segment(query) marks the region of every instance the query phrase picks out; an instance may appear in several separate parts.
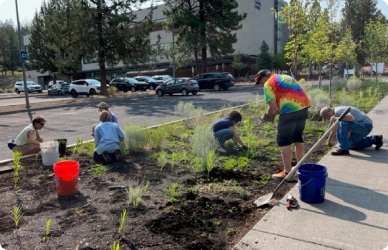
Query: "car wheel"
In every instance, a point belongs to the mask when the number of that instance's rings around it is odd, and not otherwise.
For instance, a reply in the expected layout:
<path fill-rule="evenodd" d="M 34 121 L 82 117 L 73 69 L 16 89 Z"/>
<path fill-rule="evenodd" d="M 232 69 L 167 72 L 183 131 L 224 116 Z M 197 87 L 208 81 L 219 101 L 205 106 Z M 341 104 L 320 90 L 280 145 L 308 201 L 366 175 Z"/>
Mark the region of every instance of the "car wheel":
<path fill-rule="evenodd" d="M 188 94 L 188 93 L 187 89 L 182 89 L 181 93 L 183 94 L 181 95 L 187 96 Z"/>
<path fill-rule="evenodd" d="M 62 93 L 64 92 L 60 91 L 59 90 L 58 95 L 62 96 L 64 94 Z"/>
<path fill-rule="evenodd" d="M 78 95 L 76 91 L 74 90 L 71 91 L 71 96 L 74 98 L 76 98 Z"/>
<path fill-rule="evenodd" d="M 52 95 L 51 94 L 49 90 L 48 92 L 48 96 Z"/>
<path fill-rule="evenodd" d="M 130 89 L 131 92 L 136 92 L 136 89 L 133 85 Z"/>
<path fill-rule="evenodd" d="M 172 96 L 173 94 L 174 93 L 169 93 L 169 96 Z"/>
<path fill-rule="evenodd" d="M 40 93 L 42 93 L 42 90 L 39 90 L 41 91 L 37 91 Z"/>
<path fill-rule="evenodd" d="M 90 93 L 91 97 L 92 96 L 96 94 L 96 91 L 93 89 L 91 89 L 89 93 Z"/>
<path fill-rule="evenodd" d="M 196 95 L 198 93 L 195 91 L 191 93 L 194 95 Z"/>
<path fill-rule="evenodd" d="M 20 94 L 20 91 L 17 89 L 15 89 L 15 92 L 18 94 Z"/>
<path fill-rule="evenodd" d="M 150 85 L 149 89 L 152 90 L 154 90 L 156 88 L 152 85 Z"/>
<path fill-rule="evenodd" d="M 163 96 L 163 91 L 162 90 L 158 90 L 156 93 L 159 97 Z"/>
<path fill-rule="evenodd" d="M 30 89 L 28 89 L 28 93 L 31 93 Z"/>
<path fill-rule="evenodd" d="M 220 89 L 220 86 L 217 84 L 214 85 L 214 90 L 217 91 L 221 90 Z"/>
<path fill-rule="evenodd" d="M 228 90 L 228 87 L 224 87 L 223 90 L 226 90 L 224 91 Z"/>

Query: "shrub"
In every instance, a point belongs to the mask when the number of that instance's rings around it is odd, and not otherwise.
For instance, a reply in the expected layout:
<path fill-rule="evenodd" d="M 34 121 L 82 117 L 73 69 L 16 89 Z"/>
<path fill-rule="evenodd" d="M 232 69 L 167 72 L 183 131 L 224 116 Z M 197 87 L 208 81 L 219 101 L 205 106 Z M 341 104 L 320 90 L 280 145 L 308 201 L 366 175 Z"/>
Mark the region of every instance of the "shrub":
<path fill-rule="evenodd" d="M 180 101 L 174 108 L 177 115 L 182 116 L 188 118 L 194 118 L 197 126 L 203 123 L 203 119 L 205 112 L 202 107 L 197 108 L 194 106 L 192 102 L 184 102 Z"/>
<path fill-rule="evenodd" d="M 310 101 L 311 105 L 311 110 L 314 112 L 319 112 L 322 107 L 331 105 L 330 104 L 330 100 L 327 94 L 327 93 L 320 89 L 312 89 L 306 93 Z"/>
<path fill-rule="evenodd" d="M 128 151 L 135 151 L 141 149 L 143 149 L 146 143 L 146 133 L 144 128 L 138 125 L 127 125 L 124 130 L 125 136 L 124 142 Z"/>
<path fill-rule="evenodd" d="M 117 95 L 118 91 L 117 87 L 113 86 L 110 86 L 107 90 L 109 95 L 112 96 L 113 96 Z"/>
<path fill-rule="evenodd" d="M 211 126 L 207 126 L 201 125 L 202 126 L 197 126 L 194 131 L 194 133 L 191 139 L 192 147 L 194 153 L 197 157 L 201 159 L 202 164 L 205 165 L 207 161 L 208 153 L 210 151 L 215 151 L 215 150 L 218 146 L 218 142 L 214 136 L 214 134 L 210 127 Z"/>
<path fill-rule="evenodd" d="M 349 78 L 346 84 L 346 87 L 348 91 L 352 92 L 360 89 L 362 84 L 362 83 L 361 79 L 360 79 L 355 76 L 353 76 Z"/>
<path fill-rule="evenodd" d="M 305 79 L 301 79 L 298 81 L 299 83 L 302 87 L 305 92 L 309 91 L 310 89 L 311 91 L 312 85 L 310 82 L 305 81 Z"/>

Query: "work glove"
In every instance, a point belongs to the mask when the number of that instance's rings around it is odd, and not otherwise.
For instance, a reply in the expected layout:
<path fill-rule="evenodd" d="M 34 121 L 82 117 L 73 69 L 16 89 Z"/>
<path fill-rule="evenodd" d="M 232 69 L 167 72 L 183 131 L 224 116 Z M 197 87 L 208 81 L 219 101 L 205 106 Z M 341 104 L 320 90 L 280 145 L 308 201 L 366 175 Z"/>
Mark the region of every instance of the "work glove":
<path fill-rule="evenodd" d="M 242 148 L 242 150 L 248 150 L 248 147 L 244 145 L 240 148 Z"/>
<path fill-rule="evenodd" d="M 260 118 L 260 120 L 258 124 L 260 125 L 261 124 L 272 122 L 273 124 L 274 120 L 274 116 L 268 116 L 267 114 L 263 114 Z"/>

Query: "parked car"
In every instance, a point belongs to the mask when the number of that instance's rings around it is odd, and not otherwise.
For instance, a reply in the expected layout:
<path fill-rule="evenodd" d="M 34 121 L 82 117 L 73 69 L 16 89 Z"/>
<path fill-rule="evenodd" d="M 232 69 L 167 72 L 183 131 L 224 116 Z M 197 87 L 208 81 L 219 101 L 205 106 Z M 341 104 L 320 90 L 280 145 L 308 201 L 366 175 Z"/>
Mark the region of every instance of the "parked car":
<path fill-rule="evenodd" d="M 86 95 L 87 97 L 95 95 L 95 94 L 99 94 L 101 89 L 101 85 L 100 81 L 93 79 L 83 79 L 79 80 L 76 80 L 70 83 L 69 89 L 71 96 L 75 98 L 79 95 Z"/>
<path fill-rule="evenodd" d="M 195 96 L 199 90 L 198 82 L 194 79 L 190 78 L 173 78 L 159 85 L 155 90 L 155 91 L 158 96 L 162 96 L 165 94 L 173 95 L 175 93 L 181 93 L 185 96 L 191 93 Z"/>
<path fill-rule="evenodd" d="M 218 91 L 222 89 L 227 91 L 230 87 L 234 87 L 234 79 L 232 75 L 228 72 L 210 72 L 208 73 L 203 73 L 196 76 L 195 78 L 198 82 L 199 88 L 200 86 L 200 90 L 205 89 L 213 89 L 216 91 Z"/>
<path fill-rule="evenodd" d="M 156 84 L 159 85 L 163 83 L 172 78 L 171 76 L 167 75 L 157 75 L 150 77 L 155 80 Z"/>
<path fill-rule="evenodd" d="M 54 81 L 50 81 L 48 84 L 48 88 L 50 88 L 54 85 Z M 67 82 L 63 80 L 56 80 L 56 84 L 59 83 L 66 83 L 67 85 Z"/>
<path fill-rule="evenodd" d="M 116 87 L 118 91 L 122 91 L 126 92 L 129 91 L 134 92 L 140 90 L 144 91 L 147 89 L 148 85 L 146 82 L 142 82 L 135 80 L 137 79 L 126 77 L 122 77 L 120 78 L 115 78 L 111 80 L 110 85 L 110 86 L 114 86 Z"/>
<path fill-rule="evenodd" d="M 152 78 L 148 76 L 137 76 L 133 78 L 136 79 L 138 81 L 147 83 L 147 88 L 151 90 L 157 89 L 156 88 L 159 84 Z"/>
<path fill-rule="evenodd" d="M 42 92 L 42 88 L 41 85 L 34 83 L 36 82 L 30 81 L 26 81 L 27 85 L 28 93 L 34 92 L 38 92 L 40 93 Z M 17 81 L 16 83 L 15 81 L 14 88 L 16 93 L 20 94 L 20 92 L 24 92 L 24 81 Z"/>
<path fill-rule="evenodd" d="M 63 95 L 69 93 L 70 93 L 70 86 L 67 82 L 61 81 L 59 83 L 57 82 L 56 84 L 52 85 L 50 89 L 48 89 L 48 95 Z"/>

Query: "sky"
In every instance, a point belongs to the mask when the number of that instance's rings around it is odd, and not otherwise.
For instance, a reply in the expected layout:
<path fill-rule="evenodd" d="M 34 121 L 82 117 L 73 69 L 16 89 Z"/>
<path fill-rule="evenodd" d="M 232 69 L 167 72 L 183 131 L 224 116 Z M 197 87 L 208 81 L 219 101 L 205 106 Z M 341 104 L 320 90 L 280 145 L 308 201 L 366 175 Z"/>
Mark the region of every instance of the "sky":
<path fill-rule="evenodd" d="M 44 0 L 17 0 L 18 4 L 19 20 L 22 23 L 30 23 L 32 20 L 36 11 L 39 10 L 41 5 Z M 12 19 L 15 26 L 17 22 L 16 11 L 15 0 L 0 0 L 0 21 L 4 22 L 6 20 Z M 379 0 L 377 6 L 388 19 L 388 0 Z M 238 0 L 241 1 L 248 1 L 246 0 Z"/>

